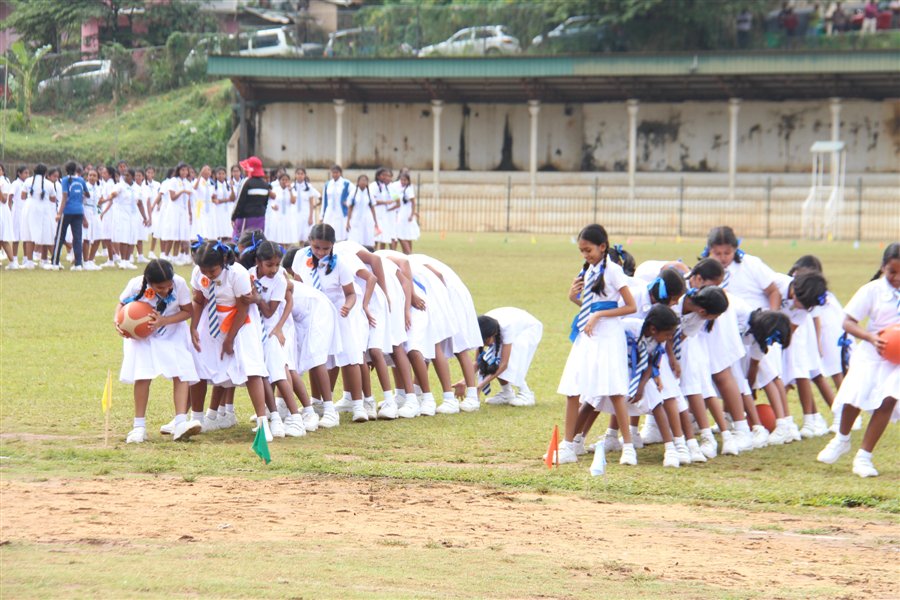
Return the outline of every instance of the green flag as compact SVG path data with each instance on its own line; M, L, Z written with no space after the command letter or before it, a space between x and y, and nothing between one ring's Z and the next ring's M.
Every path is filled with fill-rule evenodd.
M259 424L253 444L252 443L251 448L267 465L271 460L271 456L266 438L263 424Z

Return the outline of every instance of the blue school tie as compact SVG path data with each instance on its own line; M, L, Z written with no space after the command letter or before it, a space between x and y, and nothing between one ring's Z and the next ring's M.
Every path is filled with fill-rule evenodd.
M496 360L496 354L494 345L492 345L482 352L480 357L483 362L488 365L492 365ZM486 397L490 392L490 383L487 383L482 389L482 390Z
M209 299L207 304L208 326L211 337L216 338L220 332L216 294L216 281L211 281L209 288Z
M728 287L731 275L731 273L727 270L725 270L724 278L722 283L720 287L724 289Z
M846 373L849 368L850 360L853 348L853 341L847 332L844 332L838 340L837 344L840 348L841 366L842 371Z
M682 326L678 325L675 331L675 334L673 340L673 352L676 359L680 361L681 359L681 354L683 338L683 333Z
M262 333L261 340L264 346L268 337L268 331L266 326L265 319L260 312L260 321ZM254 279L253 282L258 293L259 293L261 296L264 290L262 284L258 279Z
M582 304L576 319L573 331L577 337L577 334L583 331L591 313L591 309L597 295L592 289L602 271L598 269L591 274L589 274L584 286L582 294Z
M631 377L629 382L628 395L629 398L635 398L643 372L647 369L649 362L649 357L646 342L642 339L639 340L629 332L626 333L629 349L629 366Z
M893 291L893 295L896 302L897 309L897 313L900 314L900 289L895 288Z
M426 287L424 285L421 281L421 280L414 276L413 277L413 283L422 290L422 291L427 293Z

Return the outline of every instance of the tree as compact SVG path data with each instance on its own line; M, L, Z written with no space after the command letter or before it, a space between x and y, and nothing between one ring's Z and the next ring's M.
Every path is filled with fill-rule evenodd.
M24 124L27 129L30 125L32 101L37 83L38 71L41 59L52 48L48 45L44 45L32 53L27 49L23 41L19 40L10 47L11 57L0 57L0 64L4 65L12 72L16 79L18 96L17 107L23 116Z
M59 53L62 47L64 34L71 39L80 40L81 23L88 18L101 15L104 3L93 0L11 0L13 11L7 18L0 23L0 29L13 29L33 45L50 45L53 53Z

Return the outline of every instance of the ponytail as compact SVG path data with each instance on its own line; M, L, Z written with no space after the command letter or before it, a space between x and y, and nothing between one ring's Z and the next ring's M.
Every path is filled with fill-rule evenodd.
M873 281L879 279L883 273L883 271L888 262L892 260L900 259L900 242L894 242L887 246L883 254L882 263L879 269L871 279Z
M641 336L643 337L649 334L649 328L652 326L658 332L669 331L673 331L678 327L679 319L675 312L670 307L660 304L656 304L652 306L644 320L641 331Z

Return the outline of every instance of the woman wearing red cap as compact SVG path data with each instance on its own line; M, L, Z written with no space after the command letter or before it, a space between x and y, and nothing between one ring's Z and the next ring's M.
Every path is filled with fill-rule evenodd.
M265 217L268 200L275 196L268 181L260 159L254 155L239 163L248 178L243 184L234 210L232 214L233 232L233 237L236 242L244 231L255 230L265 230Z

